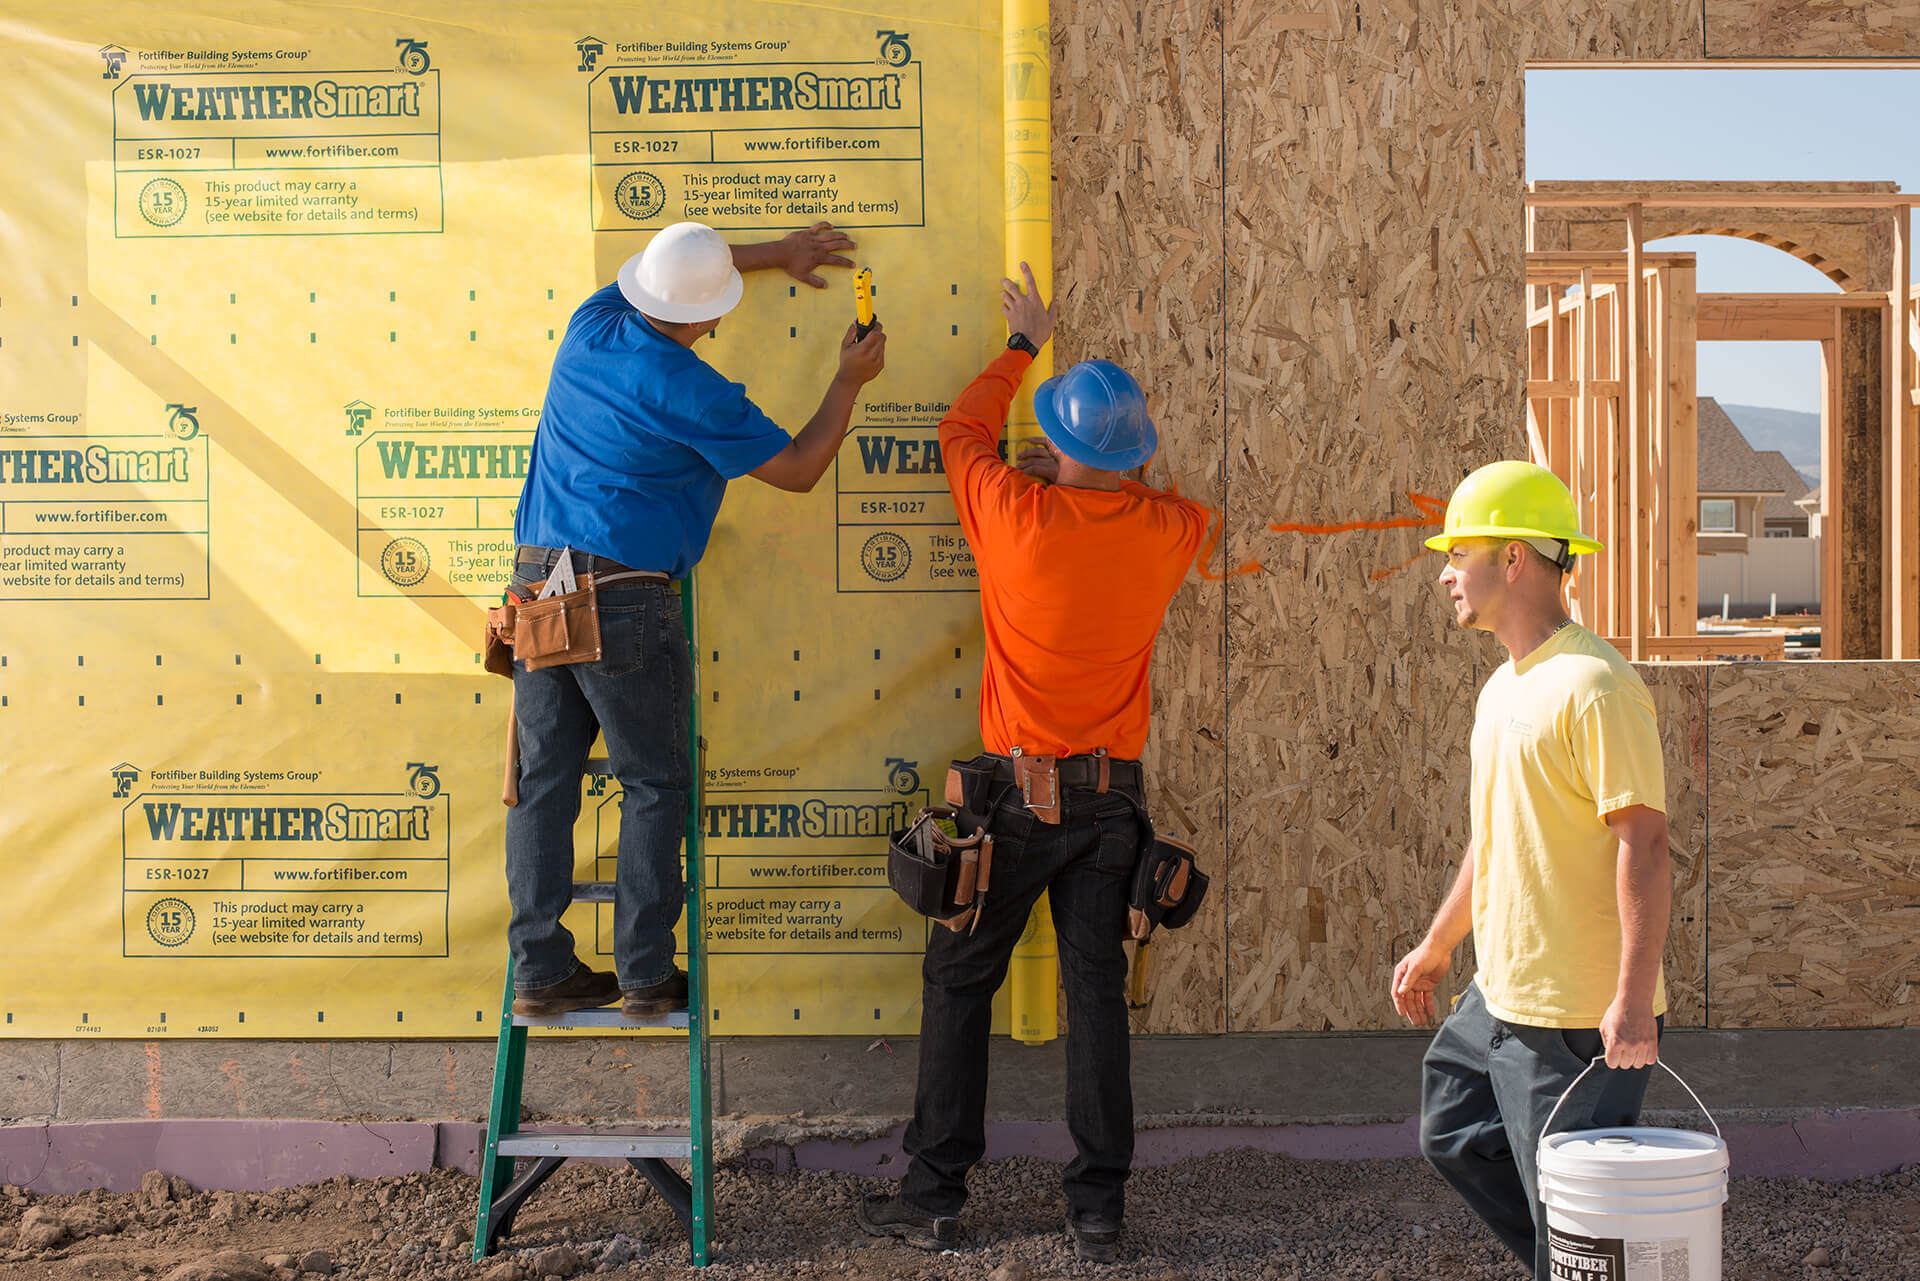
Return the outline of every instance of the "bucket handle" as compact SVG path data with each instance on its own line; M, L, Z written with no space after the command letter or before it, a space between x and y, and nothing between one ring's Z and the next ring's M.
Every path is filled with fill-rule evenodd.
M1604 1055L1595 1057L1569 1085L1557 1101L1541 1131L1543 1142L1545 1137L1552 1133L1552 1124L1560 1108L1578 1085L1594 1068L1604 1064ZM1724 1139L1716 1120L1698 1096L1684 1080L1664 1059L1656 1060L1660 1067L1664 1068L1686 1091L1713 1128L1716 1138Z

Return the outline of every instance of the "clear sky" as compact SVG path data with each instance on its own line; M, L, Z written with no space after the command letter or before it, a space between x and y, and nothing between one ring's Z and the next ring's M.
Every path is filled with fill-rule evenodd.
M1920 191L1920 127L1889 128L1888 106L1909 122L1920 115L1920 69L1812 70L1532 70L1526 77L1526 176L1528 180L1892 180L1905 191ZM1699 348L1698 390L1721 401L1818 412L1820 388L1817 344L1711 343ZM1824 275L1780 250L1750 242L1707 235L1655 241L1650 248L1696 252L1702 292L1810 292L1836 289Z

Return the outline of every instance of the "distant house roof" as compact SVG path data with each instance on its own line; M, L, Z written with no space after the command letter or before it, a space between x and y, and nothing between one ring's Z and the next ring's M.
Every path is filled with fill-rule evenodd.
M1712 397L1698 398L1697 468L1699 493L1703 495L1774 495L1797 498L1807 487L1795 473L1790 496L1781 475L1753 449L1727 414ZM1770 452L1792 473L1791 465L1776 450Z
M1783 491L1782 496L1769 496L1761 500L1761 515L1763 520L1805 520L1808 515L1807 510L1796 504L1815 491L1780 450L1758 451L1756 456Z

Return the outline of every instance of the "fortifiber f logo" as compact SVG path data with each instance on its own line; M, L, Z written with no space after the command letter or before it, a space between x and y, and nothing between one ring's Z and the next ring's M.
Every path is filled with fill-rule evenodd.
M401 37L395 40L395 46L399 51L397 58L398 66L407 73L417 76L422 75L432 67L431 58L427 51L429 42L409 37Z
M346 404L343 409L347 422L345 434L349 436L357 436L362 435L374 411L375 407L362 400L357 399Z
M190 406L180 403L169 403L165 407L169 415L167 429L170 434L181 440L190 440L199 434L200 426L197 417L197 406Z
M605 51L605 43L597 37L587 36L576 41L575 45L580 60L576 70L583 73L594 71L600 57Z
M141 772L139 768L123 761L110 769L110 773L113 781L113 790L112 795L114 799L124 799L130 797L132 787L137 784Z
M106 79L118 79L128 56L128 51L118 45L110 44L99 48L98 55L107 64L101 78Z

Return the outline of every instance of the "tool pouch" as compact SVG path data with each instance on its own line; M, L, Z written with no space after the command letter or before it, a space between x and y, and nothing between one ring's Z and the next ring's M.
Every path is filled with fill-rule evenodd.
M578 575L576 589L515 606L515 629L513 635L513 658L524 662L529 671L564 664L595 661L601 657L601 639L593 574Z
M1050 755L1024 755L1016 749L1011 758L1015 782L1028 809L1039 821L1057 825L1061 820L1062 798L1059 783L1057 757Z
M1197 868L1195 851L1182 841L1152 834L1148 828L1149 839L1136 862L1129 902L1129 937L1144 941L1156 927L1181 928L1194 917L1209 885L1209 878Z
M997 802L996 788L1003 785L996 783L998 759L984 754L965 761L952 761L946 778L944 798L947 805L963 812L959 820L964 827L984 827Z
M513 645L516 632L517 610L527 601L510 588L504 593L503 603L489 610L486 617L486 630L483 645L483 668L490 673L507 677L512 677Z
M953 809L924 807L910 828L890 834L888 852L888 884L912 910L958 931L977 921L977 909L986 892L991 863L992 838L981 828L966 836L949 836L938 824L940 820L956 821L960 815Z

